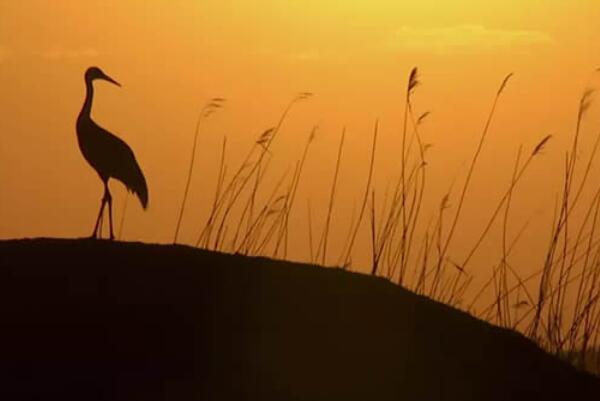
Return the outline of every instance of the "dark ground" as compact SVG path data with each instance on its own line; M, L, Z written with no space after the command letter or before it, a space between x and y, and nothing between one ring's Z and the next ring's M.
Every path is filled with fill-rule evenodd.
M274 400L339 401L420 400L600 400L600 381L549 355L518 334L492 326L453 309L408 292L381 279L334 270L254 258L217 254L180 246L165 246L82 240L39 240L0 241L0 400L58 400L62 401L127 400Z

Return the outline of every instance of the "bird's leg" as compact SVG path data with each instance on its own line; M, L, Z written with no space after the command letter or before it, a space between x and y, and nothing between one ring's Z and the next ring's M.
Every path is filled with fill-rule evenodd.
M100 226L106 201L106 195L103 196L103 197L98 215L91 238L96 239L98 238L98 230Z
M112 213L112 197L108 188L108 184L106 182L105 187L105 198L107 199L109 210L109 222L110 240L114 240L113 224Z
M99 236L99 238L102 238L103 229L104 225L104 214L103 214L100 219L98 230Z

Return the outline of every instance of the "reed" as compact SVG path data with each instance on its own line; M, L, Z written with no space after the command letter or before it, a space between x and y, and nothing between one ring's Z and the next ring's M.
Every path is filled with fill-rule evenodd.
M338 201L339 183L347 134L344 127L338 146L327 204L317 205L307 199L301 215L306 216L306 260L324 266L329 262L331 253L337 251L337 267L353 270L356 252L370 253L370 274L384 277L417 293L462 309L503 327L520 331L549 351L590 369L593 354L596 368L600 369L600 237L598 226L600 218L600 186L591 179L600 143L600 131L586 159L582 161L582 123L590 109L592 91L586 90L580 99L571 143L565 157L561 179L562 189L557 199L546 251L541 265L531 274L524 274L513 255L529 225L529 221L520 222L516 228L512 216L523 180L551 144L552 135L543 136L530 150L519 146L507 187L500 194L487 219L481 223L481 231L461 257L453 250L462 217L469 212L466 201L471 190L500 101L512 76L506 75L495 93L461 185L455 192L454 181L432 209L427 211L429 143L424 143L423 124L430 115L428 111L419 114L413 98L422 81L418 69L413 67L408 76L401 115L397 170L384 188L376 188L376 157L380 139L380 123L376 120L371 136L370 157L366 166L366 181L362 184L352 216L340 230L341 221L333 216L339 208L351 209L352 202L343 204ZM292 227L291 216L297 212L305 171L317 131L314 125L291 168L280 169L271 162L277 150L274 144L290 111L297 102L311 97L312 93L302 93L295 96L283 111L276 125L259 135L238 167L228 174L227 139L223 140L212 202L195 245L200 247L243 254L287 258L291 235L299 237L297 227ZM472 266L485 240L493 232L499 232L498 259L491 262L490 276L484 278L478 288L472 288L483 273ZM174 239L178 238L192 175L200 121L210 115L203 110L196 126L191 160ZM344 238L339 249L333 249L331 238L334 232ZM317 209L324 213L324 218L315 218ZM211 114L219 107L212 102ZM277 178L272 185L267 177Z
M182 202L178 216L177 222L174 235L173 243L177 243L178 238L184 213L192 177L195 163L197 143L201 122L206 118L213 114L216 110L222 107L225 99L221 98L213 98L204 105L200 112L198 117L194 134L191 156L184 191Z

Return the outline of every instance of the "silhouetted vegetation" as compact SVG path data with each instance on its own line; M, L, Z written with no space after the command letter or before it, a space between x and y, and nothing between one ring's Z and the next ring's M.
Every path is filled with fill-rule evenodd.
M510 257L526 226L512 239L507 235L512 200L526 171L549 144L552 135L544 135L531 150L519 148L509 186L497 203L477 240L462 261L451 260L448 255L465 210L464 206L502 94L509 89L511 74L507 75L499 85L463 182L456 191L451 188L440 200L436 213L424 220L423 206L427 183L428 151L431 145L421 140L420 127L430 112L417 113L412 98L420 83L419 71L415 67L409 74L406 89L397 180L390 185L391 191L380 192L374 185L378 124L374 128L368 175L357 216L352 219L345 242L338 257L332 260L328 241L336 205L335 201L340 169L343 165L344 132L340 141L323 228L320 235L315 234L314 205L307 203L307 260L325 265L337 263L340 268L350 269L358 233L363 229L371 241L371 272L428 297L465 310L491 322L523 333L553 354L569 357L600 346L600 242L597 225L600 214L600 188L589 203L585 203L582 194L590 184L589 175L597 154L599 137L585 165L576 157L580 146L581 124L589 107L591 91L587 89L581 98L572 145L566 156L562 192L543 265L533 274L525 277L510 261ZM257 139L240 165L230 175L226 155L226 137L223 143L214 198L208 218L200 230L196 245L205 249L282 258L287 257L291 212L306 213L295 208L297 191L310 148L317 134L316 126L310 133L304 149L293 171L281 171L275 186L266 189L264 182L270 166L274 140L281 134L283 124L295 104L312 96L309 92L298 94L285 109L275 127L265 130ZM491 276L481 288L472 288L473 276L469 265L490 231L498 223L502 229L501 258L495 265ZM187 193L194 163L192 157L186 189ZM491 295L493 301L487 305L481 304ZM183 216L185 195L179 218ZM585 217L573 219L575 212ZM451 208L450 199L457 199Z

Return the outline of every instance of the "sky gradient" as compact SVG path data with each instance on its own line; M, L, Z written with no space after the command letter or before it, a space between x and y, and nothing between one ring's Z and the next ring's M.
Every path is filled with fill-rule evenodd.
M382 192L397 175L401 123L407 77L413 65L419 68L421 84L413 97L417 113L432 112L421 129L425 141L433 145L428 156L429 178L423 220L428 221L449 188L462 182L496 91L506 74L514 73L500 103L469 194L453 254L458 260L471 245L508 185L519 145L528 153L546 134L554 135L542 157L533 164L515 196L513 236L525 221L531 221L514 256L525 266L540 262L551 224L555 197L560 189L565 154L576 123L578 101L585 88L599 85L600 75L593 72L600 66L600 9L596 0L476 1L357 1L309 0L298 2L266 0L254 1L52 1L1 1L0 7L0 237L64 236L77 237L90 234L102 193L101 182L79 153L74 124L84 98L83 72L95 64L124 85L120 88L97 82L93 116L99 124L121 137L133 148L149 183L151 208L146 213L129 198L123 239L153 242L172 242L198 112L210 97L226 97L226 107L203 122L189 203L182 227L182 242L193 243L205 221L214 190L220 145L225 135L228 140L228 162L233 169L264 129L274 126L286 105L299 91L315 92L314 98L298 104L292 111L275 146L267 182L271 187L285 170L293 167L313 126L319 126L300 189L298 207L291 217L295 241L289 257L306 259L306 204L310 199L317 228L324 220L339 138L344 126L347 131L332 230L332 253L336 254L344 241L352 212L358 207L368 172L369 149L374 122L379 119L381 132L374 183ZM593 103L582 127L582 158L600 129L600 109ZM369 244L365 231L354 260L359 270L368 267ZM485 258L498 253L493 234L481 253L482 269L490 267ZM116 221L120 221L125 191L114 182ZM450 205L456 205L456 194L450 196Z

